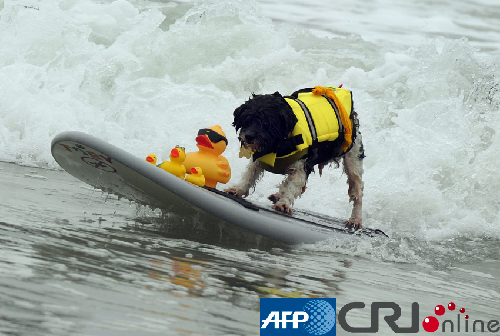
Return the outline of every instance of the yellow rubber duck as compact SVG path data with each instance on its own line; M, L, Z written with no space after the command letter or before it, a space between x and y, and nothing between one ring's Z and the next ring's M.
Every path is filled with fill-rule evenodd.
M196 138L198 150L200 151L187 153L184 165L189 173L193 167L201 167L205 177L205 186L213 188L216 188L218 182L225 184L231 179L231 171L228 160L223 156L221 155L225 150L227 146L227 139L219 124L212 127L200 129Z
M158 165L158 167L180 178L184 179L186 173L186 169L183 163L186 157L185 150L183 147L177 146L172 149L170 156L170 161L165 161Z
M199 167L195 167L191 168L191 173L186 176L185 180L193 184L197 185L201 187L205 186L205 177L201 168Z
M154 165L158 164L157 163L157 156L155 154L151 154L146 157L146 161Z

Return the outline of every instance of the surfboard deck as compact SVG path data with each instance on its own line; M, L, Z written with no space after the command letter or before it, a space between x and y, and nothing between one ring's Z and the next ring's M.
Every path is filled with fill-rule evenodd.
M227 222L260 235L291 245L306 243L313 243L333 237L342 239L354 236L363 237L388 237L380 230L365 228L356 231L345 228L342 220L323 215L294 208L293 217L273 211L270 205L262 205L232 196L216 189L198 187L187 182L131 154L124 150L91 135L80 132L65 132L57 135L52 141L51 152L57 163L70 174L93 187L144 205L166 210L181 216L189 216L194 212L200 212L210 220Z

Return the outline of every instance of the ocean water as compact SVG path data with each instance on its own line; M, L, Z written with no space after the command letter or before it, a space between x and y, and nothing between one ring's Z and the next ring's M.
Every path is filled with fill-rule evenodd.
M500 260L500 131L500 6L494 0L413 2L353 0L347 4L318 1L182 1L0 0L0 154L2 182L0 200L3 243L0 247L1 305L15 303L13 310L0 309L0 334L31 334L38 323L43 323L42 334L128 334L217 335L258 335L258 298L265 295L288 296L299 291L308 295L340 297L343 302L400 300L403 304L425 299L431 313L437 299L462 300L478 314L500 317L498 283ZM225 154L235 177L245 169L247 160L238 158L237 137L231 125L233 111L253 93L289 92L320 84L342 85L352 91L366 151L365 167L364 226L384 230L391 238L387 240L326 241L313 245L288 248L252 237L240 246L231 242L231 228L222 228L215 239L197 236L177 223L177 231L157 229L170 223L158 213L103 196L62 173L50 154L50 140L61 131L77 130L94 135L141 157L153 152L165 159L176 144L195 151L196 130L219 123L230 141ZM346 219L350 212L344 175L332 167L310 177L307 191L294 206ZM268 174L249 199L265 202L282 178ZM59 244L72 253L69 260L60 259ZM162 315L165 309L184 311ZM179 320L184 327L171 328Z

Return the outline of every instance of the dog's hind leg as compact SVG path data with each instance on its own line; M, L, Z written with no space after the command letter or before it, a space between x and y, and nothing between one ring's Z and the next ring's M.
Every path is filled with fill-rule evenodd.
M273 201L272 197L276 199L275 205L272 207L277 211L285 212L291 215L293 211L292 212L292 207L295 199L299 197L303 192L308 176L305 169L305 164L303 160L299 160L290 166L286 171L287 177L282 183L279 188L279 193L270 196L270 199Z
M245 197L249 195L250 189L254 188L258 180L263 176L264 170L261 166L258 160L249 163L246 170L241 177L240 181L234 186L223 190L227 193L235 195L239 197Z
M344 157L343 162L344 172L346 173L347 177L349 201L353 201L353 207L351 217L346 223L347 227L352 227L358 229L362 227L362 201L364 185L362 180L363 170L363 164L364 152L360 133L358 133L354 144L352 148Z

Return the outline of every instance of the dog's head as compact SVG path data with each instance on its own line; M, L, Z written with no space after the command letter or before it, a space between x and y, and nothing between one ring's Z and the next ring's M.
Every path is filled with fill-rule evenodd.
M279 142L287 137L297 123L297 119L291 107L277 91L275 94L257 95L253 94L250 99L234 111L234 120L233 125L239 133L239 140L244 148L251 150L251 152L264 154L272 152L276 152Z

